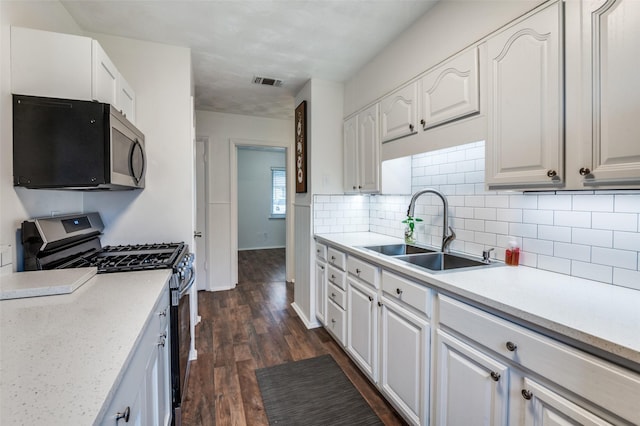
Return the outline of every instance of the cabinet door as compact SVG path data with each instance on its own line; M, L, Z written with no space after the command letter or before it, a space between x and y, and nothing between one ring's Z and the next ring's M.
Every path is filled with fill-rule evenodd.
M92 76L91 58L92 42L90 38L80 36L16 27L11 27L11 91L15 94L82 100L91 100Z
M345 121L343 131L344 155L344 189L345 193L354 193L359 191L358 184L358 152L357 147L358 139L357 135L358 127L358 116L353 116L353 117Z
M474 47L455 56L427 73L421 80L422 124L424 130L479 112L479 73L478 48Z
M580 3L583 7L582 26L582 49L584 53L582 69L587 81L584 106L586 113L585 121L588 125L584 133L587 144L582 147L584 155L584 164L569 172L585 175L580 180L585 187L602 185L633 184L640 185L640 101L640 86L637 82L637 71L640 67L640 3L636 0L591 0Z
M104 50L96 40L92 40L92 65L93 69L92 92L92 98L97 101L110 104L120 110L118 103L118 86L117 88L118 73L117 69Z
M508 367L489 356L475 349L441 330L437 331L438 346L438 355L437 381L435 391L435 424L444 426L449 425L507 425L507 416L509 385L508 380L509 376Z
M368 193L379 192L380 186L380 149L378 120L379 114L379 104L375 104L358 115L357 139L358 141L358 178L360 191Z
M158 369L157 367L158 380L157 413L158 411L159 424L163 426L169 426L172 417L172 388L170 372L170 350L171 344L169 328L169 321L165 321L161 330L158 347ZM166 311L168 314L169 306L166 306Z
M523 382L524 386L521 394L525 401L524 414L524 426L568 426L570 425L597 426L612 425L610 423L592 413L569 401L547 388L539 384L532 380L525 378Z
M119 73L117 83L118 100L117 101L118 107L126 118L132 123L135 124L135 112L136 102L135 93L132 88L126 80Z
M348 278L347 291L347 341L346 350L359 365L364 372L375 382L377 382L377 307L376 293L372 290L357 282L351 278Z
M427 321L388 301L383 299L380 318L381 338L380 386L382 391L404 415L411 424L420 425L426 425L428 420L429 397L428 399L430 355L429 344L430 329Z
M382 99L381 104L381 141L386 142L416 133L417 111L417 83L414 82L396 91Z
M488 39L487 44L488 82L488 137L486 143L486 181L489 187L542 187L562 185L564 140L563 135L563 86L562 11L561 3L554 3Z
M327 295L327 291L326 266L323 262L316 262L315 272L316 304L316 316L322 325L326 324Z

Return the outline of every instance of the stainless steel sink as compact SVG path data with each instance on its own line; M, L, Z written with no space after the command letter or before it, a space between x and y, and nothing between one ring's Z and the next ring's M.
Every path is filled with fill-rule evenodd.
M426 253L437 253L436 250L418 246L406 244L391 244L389 245L385 245L367 246L362 248L382 254L389 256L398 256L415 254Z
M481 260L477 260L472 258L460 255L447 253L436 252L434 253L430 253L400 256L393 257L396 259L424 268L432 272L454 270L463 268L482 267L487 267L496 265L500 265L500 263L486 263Z

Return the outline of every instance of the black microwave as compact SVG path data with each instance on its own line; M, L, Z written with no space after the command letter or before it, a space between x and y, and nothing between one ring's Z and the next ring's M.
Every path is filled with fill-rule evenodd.
M36 189L116 190L144 188L146 163L144 135L118 111L107 103L26 96L13 94L13 176L14 186Z

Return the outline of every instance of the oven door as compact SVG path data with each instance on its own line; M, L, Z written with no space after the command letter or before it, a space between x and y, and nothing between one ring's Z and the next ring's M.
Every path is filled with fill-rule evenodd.
M191 326L190 322L191 314L191 288L195 281L195 272L193 266L187 269L187 275L184 280L179 292L179 355L180 369L181 403L184 401L188 380L189 361L191 350Z
M146 159L145 154L144 135L122 117L118 115L117 111L112 110L110 118L111 156L111 171L110 180L112 184L125 187L144 188L145 184Z

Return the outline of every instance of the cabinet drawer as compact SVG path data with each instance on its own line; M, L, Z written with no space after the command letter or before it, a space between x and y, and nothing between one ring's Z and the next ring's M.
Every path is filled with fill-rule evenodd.
M350 274L371 285L377 289L379 285L378 274L378 267L365 262L357 258L350 256L347 260L347 269Z
M345 344L346 330L345 311L338 306L330 300L328 300L327 307L327 325L326 327L342 346Z
M386 296L404 303L412 307L425 314L429 319L431 316L431 307L432 293L431 289L419 284L410 281L397 275L384 271L382 273L382 288Z
M337 250L331 247L329 247L327 251L327 261L331 264L344 271L346 271L346 256L344 253Z
M640 393L640 375L636 373L534 332L463 303L440 295L440 322L497 353L578 395L636 424L640 424L640 412L637 407L637 397Z
M316 254L316 259L321 260L327 260L327 246L323 244L316 242L315 246Z
M328 281L334 284L341 289L346 290L346 272L340 270L335 267L330 265L328 268Z
M346 292L329 282L327 294L328 298L334 302L342 308L345 309L346 305Z

